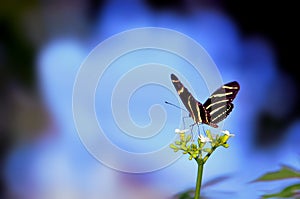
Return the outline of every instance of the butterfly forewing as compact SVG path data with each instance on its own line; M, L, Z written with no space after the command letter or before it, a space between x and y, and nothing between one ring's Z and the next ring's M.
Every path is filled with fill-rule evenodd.
M203 105L205 108L210 114L211 119L211 123L215 124L225 119L229 114L232 110L234 106L233 106L232 102L236 96L240 88L238 82L234 81L229 83L228 83L219 88L214 92L211 95L206 101Z
M171 79L174 86L184 105L190 114L190 115L195 122L196 123L208 123L209 117L206 110L200 102L196 100L188 90L188 89L183 86L183 85L179 80L174 74L171 74Z

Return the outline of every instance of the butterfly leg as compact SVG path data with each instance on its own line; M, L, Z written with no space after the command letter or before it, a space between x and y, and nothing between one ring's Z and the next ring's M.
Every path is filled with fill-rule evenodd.
M194 141L194 138L193 127L197 124L198 128L199 129L199 127L197 123L194 123L195 124L190 125L191 129L192 141ZM199 130L198 130L198 131L199 131Z
M190 117L188 116L184 116L183 118L182 116L183 128L184 129L186 129L185 120L186 119Z
M200 135L200 128L198 122L197 124L198 136ZM202 127L203 127L203 126L202 125Z
M204 127L204 125L202 125L202 130L206 136L206 131Z
M199 123L195 123L190 126L193 128L193 126L197 125L197 134L199 137L201 133L200 128L200 124ZM202 129L204 133L205 135L206 133L205 132L204 125L202 125ZM193 139L194 139L194 135L192 134Z

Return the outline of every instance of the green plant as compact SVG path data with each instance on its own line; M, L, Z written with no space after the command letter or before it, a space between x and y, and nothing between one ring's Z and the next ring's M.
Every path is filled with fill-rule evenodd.
M228 139L234 135L229 133L229 131L222 131L223 134L219 134L213 135L210 130L206 130L205 135L200 134L195 142L192 135L186 133L189 129L182 130L176 129L175 132L179 134L179 140L177 140L172 144L170 146L175 152L182 151L183 154L189 155L189 161L194 159L197 163L198 169L197 167L197 172L196 187L194 193L194 199L200 199L200 194L202 179L204 165L212 154L218 147L222 146L228 148L230 144L227 143ZM194 192L188 191L183 194L179 199L184 199L191 198L191 194Z
M300 180L300 172L295 169L292 168L287 166L282 166L279 170L271 172L266 173L255 180L252 182L269 182L281 180L285 180L298 179ZM300 198L300 183L298 182L299 183L292 184L288 186L283 188L283 189L276 193L266 194L262 195L262 198Z

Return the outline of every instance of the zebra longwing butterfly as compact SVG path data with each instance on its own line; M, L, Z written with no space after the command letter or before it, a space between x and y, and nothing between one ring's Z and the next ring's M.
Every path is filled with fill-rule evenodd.
M212 93L208 99L202 104L194 98L190 92L184 86L177 77L173 74L171 74L171 79L174 86L184 105L188 111L190 115L196 124L206 124L217 129L218 125L216 124L223 120L229 115L232 110L234 106L232 102L236 96L240 88L239 82L233 81L225 84Z

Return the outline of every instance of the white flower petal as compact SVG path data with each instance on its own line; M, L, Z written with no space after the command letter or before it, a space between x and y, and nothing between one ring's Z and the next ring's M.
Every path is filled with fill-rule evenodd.
M179 129L175 129L175 133L184 133L190 130L191 129L185 129L181 130Z
M200 140L202 143L211 142L211 141L208 137L204 136L201 134L198 136Z
M221 132L230 137L236 136L233 134L229 134L231 133L227 130L222 130Z

